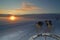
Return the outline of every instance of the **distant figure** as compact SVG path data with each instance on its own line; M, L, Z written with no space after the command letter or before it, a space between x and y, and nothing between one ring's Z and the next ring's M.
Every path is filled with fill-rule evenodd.
M47 20L45 21L47 26L47 31L50 32L51 32L52 26L52 21L51 20Z
M48 25L52 26L52 22L53 21L49 20L44 21L46 22L47 26L50 26Z
M40 32L41 27L42 29L43 22L39 21L38 21L36 25L37 29L37 32Z

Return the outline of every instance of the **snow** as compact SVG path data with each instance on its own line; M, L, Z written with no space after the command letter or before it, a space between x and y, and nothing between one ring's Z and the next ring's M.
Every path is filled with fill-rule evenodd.
M6 21L1 21L0 19L0 40L29 40L30 37L38 33L36 33L36 28L35 24L39 21L41 21L44 22L43 28L43 30L46 26L44 20L45 21L47 19L30 19L32 20L28 19L30 20L26 19L24 20L19 20L15 22L11 23L10 23L5 20ZM58 34L60 34L59 29L60 31L60 26L59 28L60 24L60 20L56 21L58 20L52 19L51 19L53 24L53 28L54 26L56 28L54 32L53 30L53 33ZM47 35L49 35L48 33ZM44 35L44 34L43 33L43 35Z

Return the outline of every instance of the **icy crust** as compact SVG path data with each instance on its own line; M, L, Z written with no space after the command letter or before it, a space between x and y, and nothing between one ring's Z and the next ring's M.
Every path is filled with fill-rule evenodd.
M30 38L29 40L33 40L40 36L46 36L54 38L58 40L60 40L60 37L54 34L50 33L40 33L42 34L38 34L31 37Z

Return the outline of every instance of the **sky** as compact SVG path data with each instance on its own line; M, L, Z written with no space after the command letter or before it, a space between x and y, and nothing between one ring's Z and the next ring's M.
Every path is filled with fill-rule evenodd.
M0 0L0 14L21 14L19 15L24 14L35 14L40 13L38 14L49 13L60 13L60 0Z

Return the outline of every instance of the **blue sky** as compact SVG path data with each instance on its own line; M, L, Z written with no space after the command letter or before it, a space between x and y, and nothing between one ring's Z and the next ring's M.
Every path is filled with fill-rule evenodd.
M25 2L31 3L40 8L42 8L42 11L43 10L45 11L43 12L43 11L41 13L56 13L60 13L60 0L0 0L0 10L8 10L21 9L22 7L22 3ZM40 9L40 10L41 10L41 9Z

